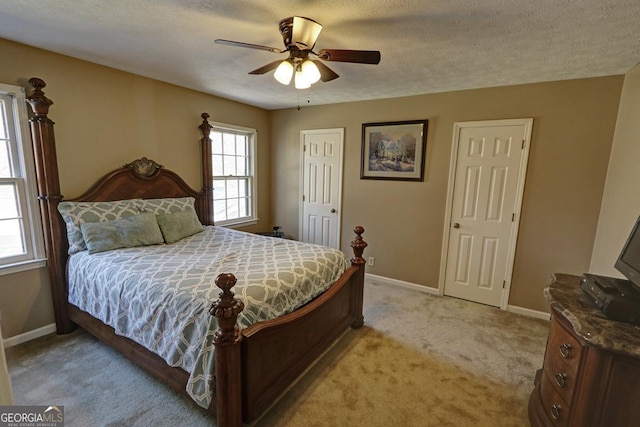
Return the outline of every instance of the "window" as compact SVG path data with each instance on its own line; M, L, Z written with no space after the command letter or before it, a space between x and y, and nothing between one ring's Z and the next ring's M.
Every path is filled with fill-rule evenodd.
M42 235L36 192L33 152L29 135L24 89L13 85L0 84L0 275L43 266L44 258Z
M253 222L257 220L256 209L255 170L255 150L256 130L214 124L210 134L212 142L212 163L214 222L218 225L227 225Z

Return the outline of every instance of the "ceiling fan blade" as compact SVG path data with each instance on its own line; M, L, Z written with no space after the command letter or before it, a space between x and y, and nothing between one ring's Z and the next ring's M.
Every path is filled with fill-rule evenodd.
M320 61L313 61L319 69L321 75L320 80L323 82L327 82L335 79L339 77L339 75L332 70L330 68Z
M321 59L329 61L348 62L355 63L376 64L380 63L381 55L379 51L352 50L330 49L323 49L318 52L317 56Z
M249 74L257 75L264 74L275 69L284 61L280 60L277 60L279 61L274 61L261 67L254 70L248 73Z
M281 53L285 52L282 49L260 45L253 44L234 41L221 39L216 39L213 43L237 47L249 48L254 49L263 50L275 53Z

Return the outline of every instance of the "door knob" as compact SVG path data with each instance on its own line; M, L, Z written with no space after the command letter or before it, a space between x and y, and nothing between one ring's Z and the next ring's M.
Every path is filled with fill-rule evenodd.
M453 226L453 228L460 228L460 224L458 223L454 223Z
M336 211L336 209L331 209L330 211L331 213L335 213Z

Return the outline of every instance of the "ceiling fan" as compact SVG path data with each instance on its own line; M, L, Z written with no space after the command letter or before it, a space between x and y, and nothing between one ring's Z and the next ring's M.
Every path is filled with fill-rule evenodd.
M337 74L321 61L330 61L369 64L378 64L381 58L380 51L362 50L324 49L317 52L313 51L316 41L322 29L322 25L309 18L295 16L280 20L279 29L284 41L285 49L221 39L215 39L215 43L224 45L262 50L278 54L288 52L289 56L284 60L278 60L265 65L248 73L258 75L275 70L274 76L281 84L288 85L294 76L295 88L300 89L306 89L319 80L326 82L338 78ZM311 54L318 59L310 59Z

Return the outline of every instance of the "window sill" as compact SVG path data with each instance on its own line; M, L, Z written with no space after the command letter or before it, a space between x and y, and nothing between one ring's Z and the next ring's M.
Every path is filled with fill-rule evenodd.
M41 268L46 266L46 259L35 259L37 260L32 260L0 266L0 276L5 275L13 274L17 273L36 269Z
M220 226L230 228L235 228L247 226L257 224L259 220L256 218L254 219L246 220L235 222L232 221L228 222L220 223L216 223L213 225Z

